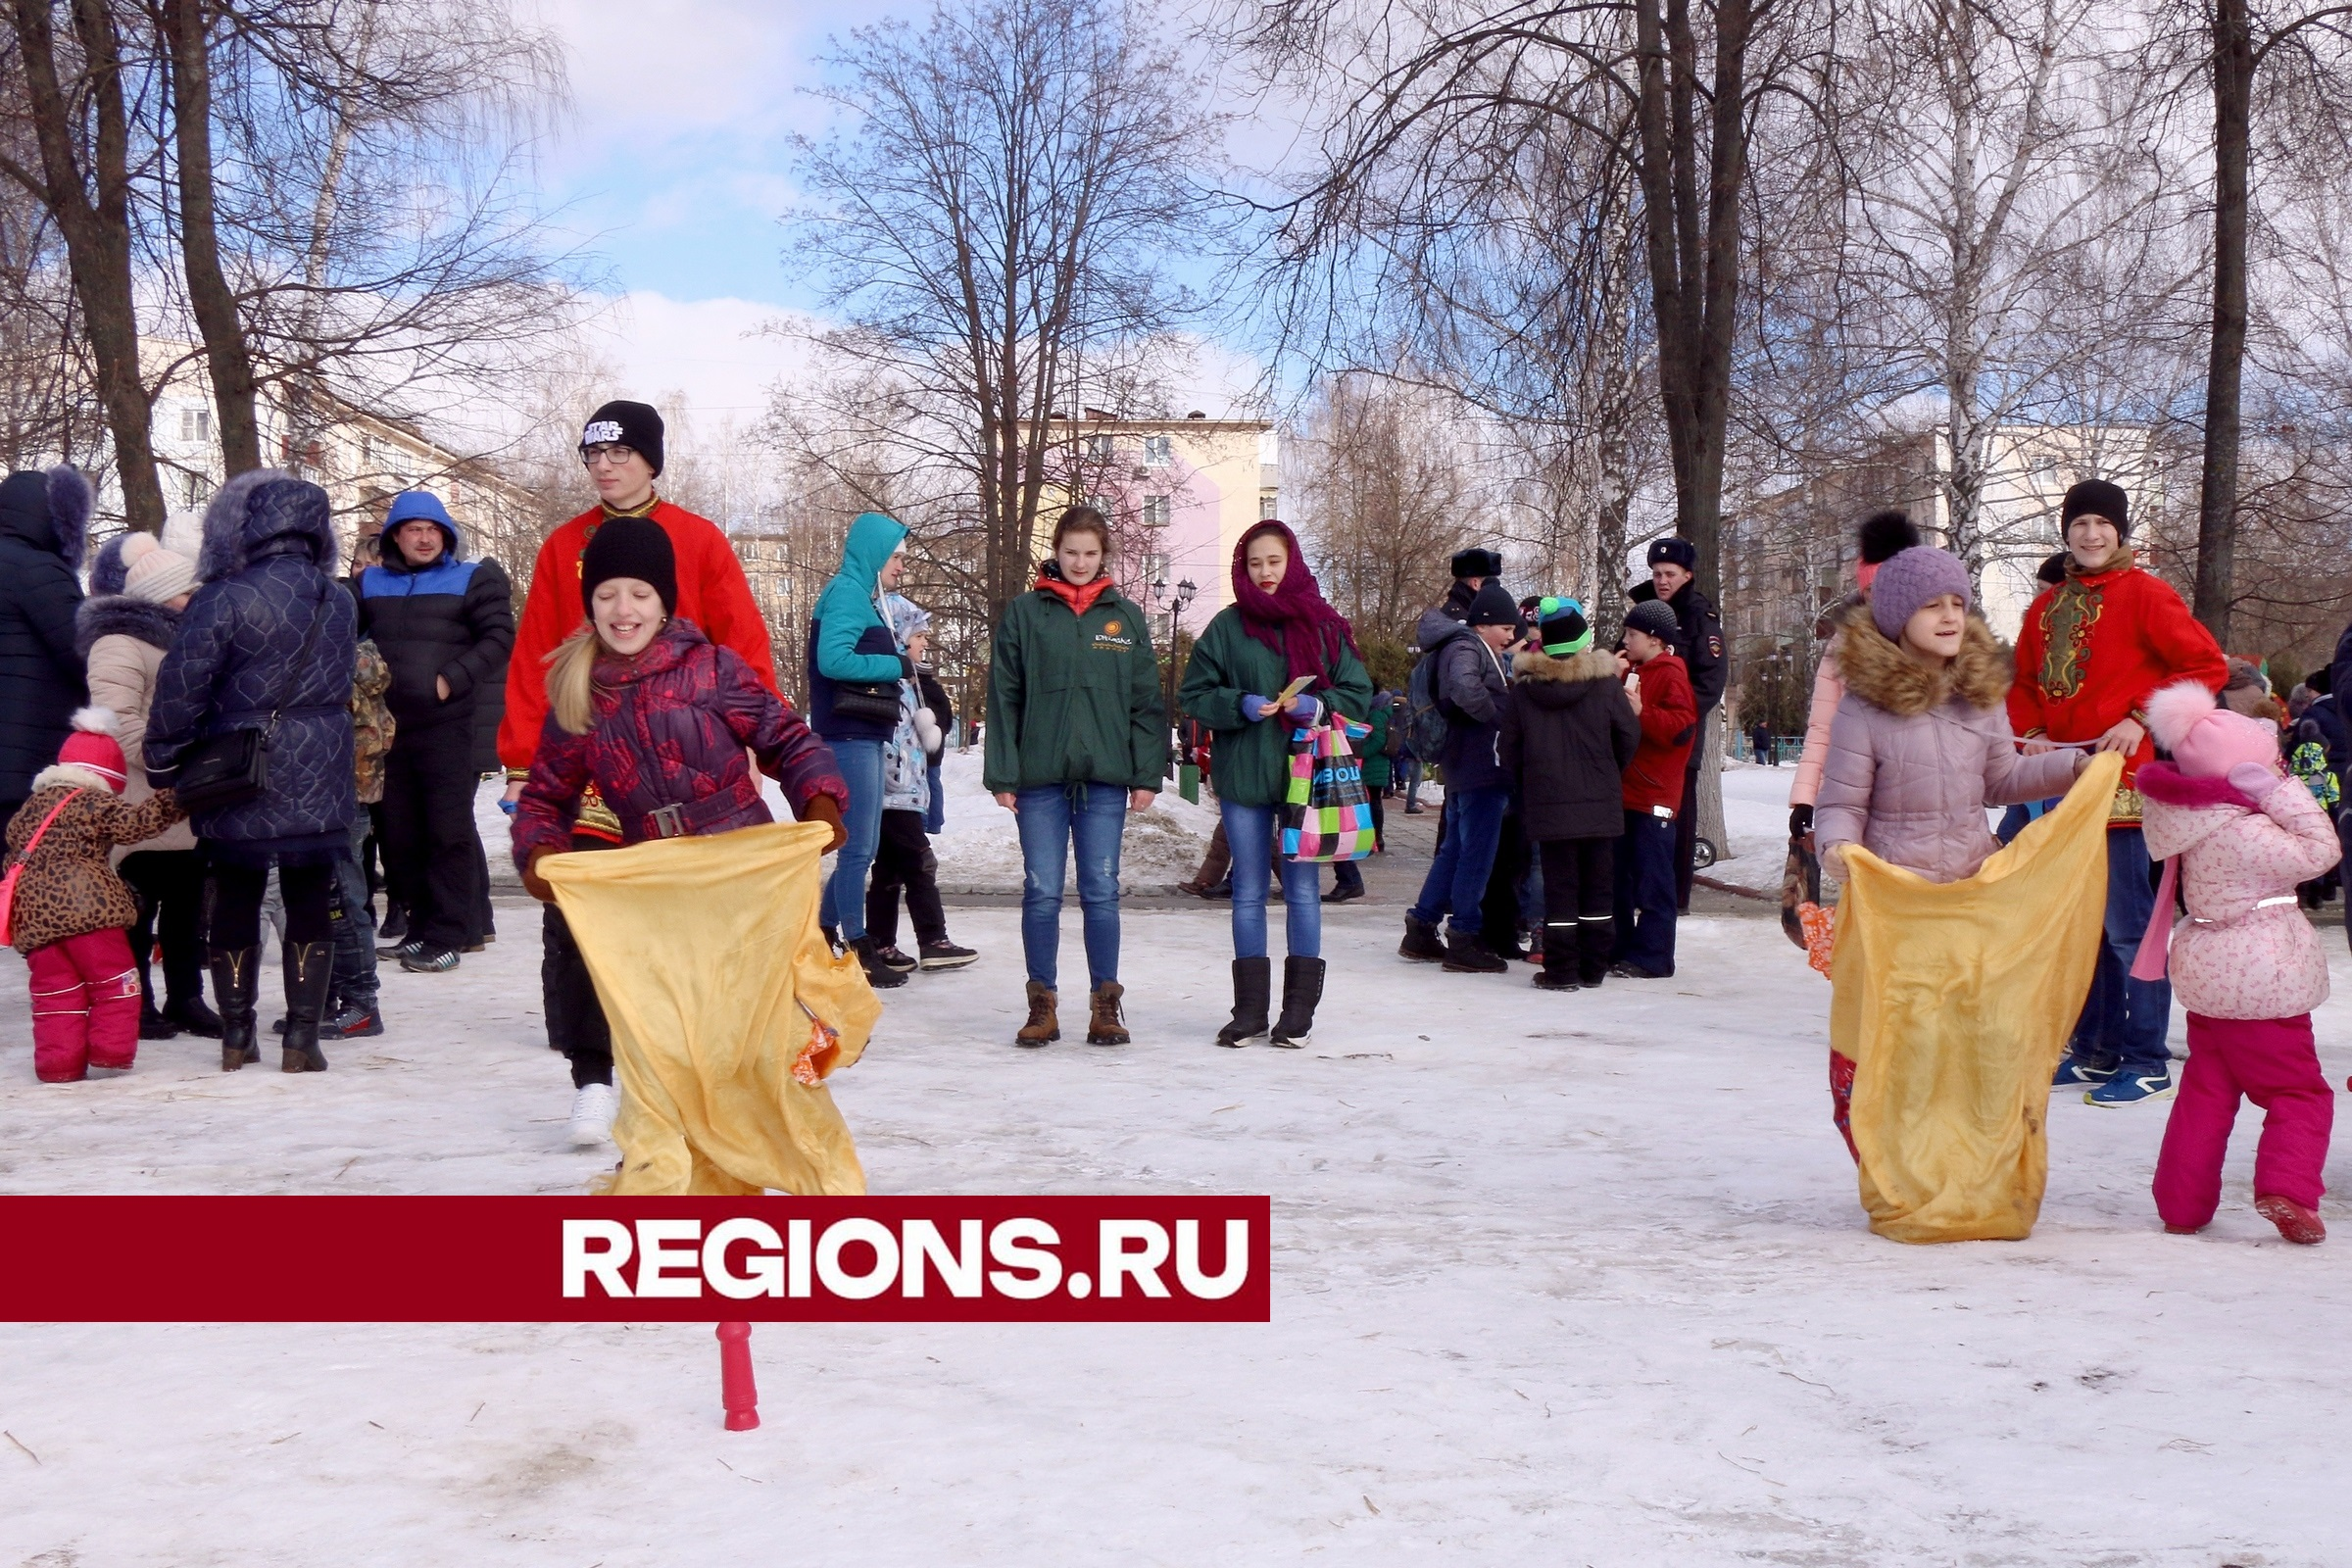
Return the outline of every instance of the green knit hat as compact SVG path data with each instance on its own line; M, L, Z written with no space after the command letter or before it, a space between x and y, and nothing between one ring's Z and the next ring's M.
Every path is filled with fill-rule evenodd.
M1539 629L1544 654L1554 657L1570 657L1587 651L1592 646L1593 634L1581 604L1577 599L1546 596L1540 603L1538 613Z

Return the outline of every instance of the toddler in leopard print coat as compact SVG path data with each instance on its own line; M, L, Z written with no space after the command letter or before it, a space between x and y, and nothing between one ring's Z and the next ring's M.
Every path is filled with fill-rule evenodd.
M2266 1110L2254 1172L2255 1206L2290 1243L2313 1244L2326 1237L2317 1209L2332 1122L2332 1095L2316 1058L2311 1012L2328 994L2328 971L2316 935L2299 906L2296 889L2336 863L2341 854L2333 826L2306 788L2280 769L2276 726L2220 708L2204 685L2191 680L2156 692L2146 705L2150 730L2174 760L2144 764L2138 773L2147 850L2166 866L2155 912L2132 972L2139 979L2169 978L2187 1011L2189 1056L2169 1120L2154 1179L2155 1202L2168 1231L2193 1234L2211 1221L2219 1203L2223 1162L2241 1095ZM2184 896L2186 917L2172 925L2176 884Z
M127 779L124 755L114 735L114 714L87 707L74 715L74 728L54 764L33 777L33 793L6 827L6 867L20 867L8 913L8 939L28 960L36 1076L50 1084L82 1080L90 1068L128 1070L135 1054L142 993L125 930L137 917L133 896L109 863L110 851L152 838L184 816L168 788L132 807L120 800Z

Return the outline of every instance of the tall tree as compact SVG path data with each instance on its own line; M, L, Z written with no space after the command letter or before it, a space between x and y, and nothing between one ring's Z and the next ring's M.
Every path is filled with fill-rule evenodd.
M100 398L114 443L117 475L131 527L159 530L166 512L151 440L152 400L141 372L138 320L134 299L133 184L144 171L135 168L124 41L107 0L70 0L71 37L61 41L54 26L56 0L10 0L25 107L37 144L38 168L29 168L10 151L0 151L0 172L42 202L63 237Z
M2352 66L2352 6L2292 1L2268 15L2257 14L2248 0L2202 0L2205 41L2202 66L2211 92L2214 197L2212 314L2197 527L2194 612L2226 647L2230 641L2249 305L2248 268L2257 77L2272 63L2276 95L2288 110L2279 128L2289 135L2340 146L2352 122L2352 89L2347 89L2347 66Z
M818 276L847 324L824 340L832 354L903 385L933 424L941 454L967 474L981 546L983 596L991 616L1028 584L1040 507L1054 477L1054 414L1075 414L1091 398L1089 361L1182 320L1193 301L1170 272L1170 250L1201 220L1206 197L1195 178L1216 122L1194 75L1125 0L984 0L936 8L919 29L896 22L857 30L830 60L834 79L822 92L846 123L825 141L800 141L801 179L816 206L794 215L793 260Z
M176 155L178 248L190 309L202 337L225 472L230 476L263 466L253 358L235 293L223 270L216 190L211 9L205 0L164 0L157 18L168 62L172 142Z
M1495 8L1453 3L1366 19L1338 0L1273 0L1251 28L1252 41L1280 74L1343 103L1326 140L1324 168L1283 230L1283 258L1324 273L1342 294L1352 281L1319 244L1375 209L1399 217L1404 233L1485 222L1471 195L1545 141L1568 150L1549 155L1576 178L1544 184L1545 219L1562 234L1591 232L1623 182L1651 318L1646 334L1674 481L1675 527L1697 546L1702 586L1717 589L1725 454L1740 318L1752 151L1786 117L1779 92L1826 43L1804 0L1634 0L1564 7L1525 0Z

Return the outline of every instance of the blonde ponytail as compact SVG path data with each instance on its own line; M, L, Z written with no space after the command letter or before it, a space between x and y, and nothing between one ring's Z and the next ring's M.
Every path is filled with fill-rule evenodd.
M595 728L593 665L603 649L591 622L586 622L547 657L547 693L551 710L560 727L570 734L583 735Z

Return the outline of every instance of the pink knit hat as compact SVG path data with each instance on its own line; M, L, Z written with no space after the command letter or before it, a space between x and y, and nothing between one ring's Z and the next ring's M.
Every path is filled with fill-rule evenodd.
M2170 753L2178 770L2188 777L2225 778L2233 765L2249 762L2273 767L2279 760L2278 727L2217 706L2214 692L2196 680L2184 680L2158 690L2144 704L2149 727L2158 745Z
M86 707L73 714L73 731L61 748L57 764L84 769L104 778L115 794L122 794L126 786L126 758L115 735L116 715L104 708Z

